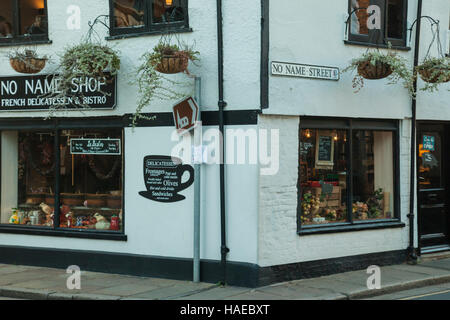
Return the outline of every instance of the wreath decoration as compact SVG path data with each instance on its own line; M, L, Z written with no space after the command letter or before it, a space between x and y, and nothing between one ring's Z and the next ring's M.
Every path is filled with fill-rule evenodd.
M89 166L98 179L103 180L107 180L113 177L120 166L120 158L118 157L115 161L109 173L105 174L99 171L99 170L95 164L94 158L93 156L89 156L88 163Z

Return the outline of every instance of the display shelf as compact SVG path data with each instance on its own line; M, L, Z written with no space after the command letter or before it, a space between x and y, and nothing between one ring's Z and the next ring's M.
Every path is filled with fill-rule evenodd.
M121 209L119 208L98 208L92 207L76 206L72 206L74 207L68 206L70 207L70 211L74 213L74 214L78 214L75 212L81 212L86 213L92 211L101 212L106 214L110 212L117 213L119 213ZM22 204L18 206L19 211L20 210L41 210L40 205ZM53 206L49 206L52 208L53 210Z

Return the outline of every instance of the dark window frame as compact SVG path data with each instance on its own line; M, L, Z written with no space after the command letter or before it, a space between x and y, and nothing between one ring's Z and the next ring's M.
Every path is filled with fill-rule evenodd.
M301 185L300 168L298 169L297 196L297 235L304 235L326 233L343 232L365 230L387 228L397 228L406 226L401 220L400 195L400 132L398 120L376 120L372 119L368 120L345 118L329 118L301 117L300 122L298 136L299 137L298 154L298 163L300 163L300 153L302 134L302 129L346 130L348 141L346 148L347 156L347 213L347 221L342 223L333 223L303 226L301 222L302 209L301 202L302 189ZM353 221L351 206L353 202L353 167L352 163L353 155L353 130L391 131L393 135L393 163L394 175L393 180L394 194L393 217L388 219Z
M381 35L376 35L377 31L369 30L369 35L356 35L351 33L351 16L348 23L347 32L347 37L349 39L345 43L362 45L373 46L387 47L389 41L393 47L400 48L405 48L407 40L407 26L408 4L408 0L402 0L403 4L403 21L402 32L403 36L402 39L390 38L388 36L387 23L388 25L388 8L386 4L388 0L377 0L382 2L381 6L382 14L382 20ZM351 0L348 0L348 14L350 15L352 12ZM377 44L377 38L381 38Z
M152 23L152 9L153 11L152 2L154 0L145 0L145 6L144 25L141 27L137 27L119 28L115 27L114 0L109 0L110 16L110 37L123 36L136 36L150 34L156 34L173 33L191 31L189 25L188 0L179 0L182 2L182 6L186 8L184 15L184 20L175 22L163 23Z
M36 131L44 129L53 132L55 136L55 146L56 150L55 155L56 168L60 167L60 158L59 147L60 131L68 129L77 129L81 130L98 129L120 129L122 133L121 143L122 153L122 174L125 178L125 158L124 154L125 146L125 124L122 117L94 119L80 119L74 118L46 120L35 120L27 119L28 125L23 125L23 121L18 119L3 119L0 122L0 131L11 130L17 130ZM60 206L60 192L59 181L60 175L57 171L55 175L55 213L53 227L11 225L7 224L0 224L0 233L20 234L24 234L45 236L68 237L106 240L127 241L127 236L125 233L126 214L125 209L125 179L122 178L122 231L102 230L93 230L85 229L79 230L64 228L59 226Z
M44 9L45 15L47 19L47 31L45 34L29 35L18 35L19 28L18 26L20 22L20 15L19 0L8 0L12 2L13 12L13 21L11 22L13 31L13 38L8 38L0 37L0 46L14 45L19 44L45 44L50 43L48 35L48 29L49 25L48 12L47 0L44 0Z

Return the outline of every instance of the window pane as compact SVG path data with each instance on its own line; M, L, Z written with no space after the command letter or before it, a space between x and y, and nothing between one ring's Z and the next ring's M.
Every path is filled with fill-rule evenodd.
M354 12L351 17L351 33L354 34L364 35L368 35L368 24L367 24L369 16L367 10L362 8L368 8L371 4L371 0L351 0L351 13L356 9L360 8L361 9Z
M353 169L353 220L383 219L393 217L394 193L393 136L393 132L383 131L362 131L358 130L353 132L353 161L352 165Z
M12 24L13 20L12 18L13 16L12 3L13 2L4 0L0 2L0 38L3 37L12 37L13 31Z
M442 187L442 165L441 161L442 157L441 142L441 136L439 132L425 132L420 136L419 153L419 173L418 182L422 189L438 188Z
M153 23L166 23L184 21L185 9L182 4L182 0L153 0Z
M2 164L1 175L2 179L1 194L1 223L53 227L54 189L55 173L54 139L53 132L40 131L36 132L16 131L2 131L1 136L1 160Z
M38 35L47 34L47 17L46 17L44 0L19 0L20 19L19 26L19 35Z
M142 27L145 23L145 0L114 0L114 9L115 27L119 28L128 27Z
M403 11L403 0L387 0L387 32L389 38L402 39L403 37L403 18L404 20Z
M121 150L122 130L65 130L61 132L60 139L61 161L60 174L61 208L60 219L61 227L84 229L121 231L122 205L122 154ZM108 149L106 145L111 143L116 147L114 154L89 154L89 152L96 149L98 153ZM74 143L79 144L81 149L71 150L71 142L73 138L72 147Z
M301 129L299 176L301 187L301 221L303 225L343 222L347 220L346 207L346 192L347 166L346 155L347 133L343 130L331 130Z

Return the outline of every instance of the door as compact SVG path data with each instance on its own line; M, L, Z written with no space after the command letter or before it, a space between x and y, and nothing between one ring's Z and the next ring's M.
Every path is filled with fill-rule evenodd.
M448 151L444 146L448 145L448 140L446 130L443 125L421 125L418 131L418 182L419 194L418 198L419 212L418 220L419 226L419 246L422 252L427 252L448 249L449 242L448 203L448 169L447 165Z

